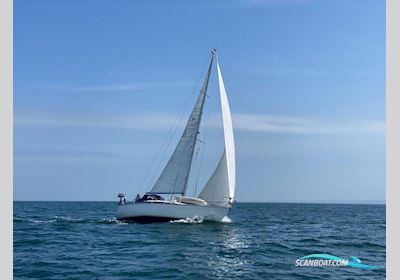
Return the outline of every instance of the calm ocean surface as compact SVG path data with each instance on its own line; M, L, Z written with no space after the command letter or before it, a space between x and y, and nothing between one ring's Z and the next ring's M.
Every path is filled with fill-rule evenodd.
M385 205L297 204L236 203L230 214L231 223L187 223L129 224L117 222L115 218L117 203L113 202L14 202L14 279L21 279L228 279L385 279L385 269L365 270L355 268L323 267L295 267L295 260L305 255L315 253L327 253L346 258L353 256L360 258L363 263L371 265L385 265Z

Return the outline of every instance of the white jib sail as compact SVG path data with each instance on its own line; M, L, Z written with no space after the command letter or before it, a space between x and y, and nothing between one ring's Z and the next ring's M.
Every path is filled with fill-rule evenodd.
M235 164L235 151L233 131L232 121L229 104L221 72L218 61L217 64L219 87L221 104L222 117L224 132L224 141L225 145L223 154L216 168L205 186L198 197L212 204L223 206L229 206L233 201L235 193L235 177L236 173Z

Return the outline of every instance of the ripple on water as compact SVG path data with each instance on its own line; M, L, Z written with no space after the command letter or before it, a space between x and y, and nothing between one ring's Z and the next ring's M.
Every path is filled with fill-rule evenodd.
M357 256L367 264L385 265L385 206L374 205L356 206L326 205L251 204L237 203L224 223L207 222L194 218L159 224L140 224L119 222L115 217L115 204L106 202L14 202L14 278L53 279L161 279L165 278L178 279L218 279L222 278L245 279L360 279L385 279L385 270L368 272L355 269L315 268L299 268L294 265L297 258L314 253L328 253L347 258L351 255Z

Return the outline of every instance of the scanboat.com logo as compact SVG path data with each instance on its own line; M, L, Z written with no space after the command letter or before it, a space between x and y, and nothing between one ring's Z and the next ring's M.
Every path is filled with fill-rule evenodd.
M315 267L328 266L347 267L351 267L363 269L380 269L385 267L381 266L367 265L362 263L361 260L354 256L352 256L348 259L341 258L333 255L327 254L312 254L300 258L296 260L296 266L302 266L300 267L308 266Z

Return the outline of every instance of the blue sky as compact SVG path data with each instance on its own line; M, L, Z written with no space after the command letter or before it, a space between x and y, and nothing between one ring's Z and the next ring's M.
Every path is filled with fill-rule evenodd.
M182 115L188 115L213 47L217 47L233 116L237 155L237 201L385 201L385 1L353 0L325 1L321 0L115 1L88 0L84 1L29 1L15 0L14 5L14 200L115 200L117 192L126 192L129 198L149 188L174 145L159 156L160 147L170 136L187 99L189 103ZM212 170L219 155L221 132L217 116L218 104L215 74L211 81L202 137L206 143L199 175L199 189ZM184 121L177 125L179 135Z

